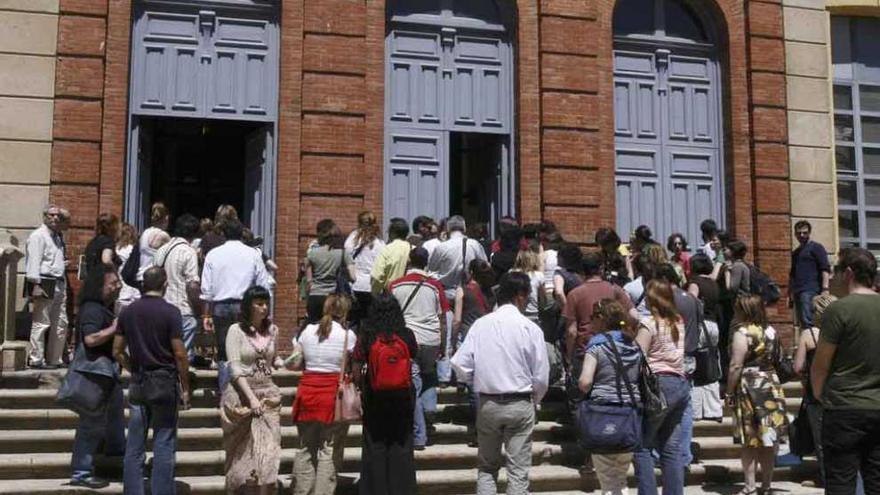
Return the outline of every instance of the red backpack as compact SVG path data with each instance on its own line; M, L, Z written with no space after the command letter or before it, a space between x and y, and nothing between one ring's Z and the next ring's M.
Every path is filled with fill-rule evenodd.
M368 366L368 371L372 390L377 391L403 390L411 388L411 357L408 346L398 335L379 336L370 347Z

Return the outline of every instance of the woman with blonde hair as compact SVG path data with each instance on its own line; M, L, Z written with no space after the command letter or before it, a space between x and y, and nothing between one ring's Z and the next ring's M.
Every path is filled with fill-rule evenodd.
M524 273L530 278L530 292L526 307L524 311L524 315L536 324L540 325L539 313L539 309L544 301L546 296L544 288L544 273L541 261L540 244L536 248L522 249L518 252L511 271Z
M140 262L137 279L142 280L144 272L153 265L155 253L166 243L170 241L171 238L167 231L170 220L170 212L163 202L156 202L151 206L150 215L150 226L141 234L139 242L140 258Z
M634 462L640 495L658 494L652 450L659 451L664 495L683 495L684 485L685 446L681 444L683 415L690 403L690 385L684 370L685 333L683 320L675 305L673 287L662 279L653 279L647 284L645 297L649 314L640 321L636 341L644 352L648 366L657 377L662 391L667 401L667 407L660 414L645 421L642 448L635 453Z
M226 239L224 232L224 227L226 223L232 220L239 220L238 213L234 206L227 204L221 204L216 211L214 219L210 230L203 234L199 243L200 254L202 261L211 250L225 243Z
M778 352L779 339L774 328L768 323L763 300L760 295L741 295L734 303L734 321L739 323L732 337L727 387L728 395L728 405L732 406L734 417L734 442L742 445L741 458L745 481L741 495L768 493L771 487L775 459L779 445L786 440L788 424L783 391L775 369L775 356ZM756 487L756 472L758 463L761 469L762 483L760 490Z
M134 243L138 241L138 234L136 228L132 225L128 223L123 223L120 228L120 233L116 243L115 252L120 261L119 272L120 280L122 287L117 302L116 314L134 301L140 298L140 291L136 288L128 285L122 280L121 271L131 254L134 247Z
M349 424L334 421L335 405L340 374L346 372L349 356L356 343L356 335L345 327L351 305L350 299L345 295L330 294L324 300L322 316L319 323L307 325L295 341L294 353L288 361L295 368L304 369L293 405L293 422L298 426L299 444L294 460L293 474L295 479L294 495L333 495L336 485L336 473L341 466L345 440Z
M242 300L240 321L229 328L225 344L231 379L222 394L220 410L224 449L226 453L226 489L229 494L248 493L270 494L275 492L281 453L281 433L280 424L281 392L271 377L276 354L276 341L278 330L269 318L271 296L268 290L260 286L254 286L245 292Z
M344 246L346 252L354 262L356 274L352 289L354 297L352 312L350 317L352 324L358 327L360 323L367 315L372 299L370 275L376 258L385 245L381 238L381 231L376 215L369 211L363 211L358 214L357 221L359 226L348 235L345 241Z

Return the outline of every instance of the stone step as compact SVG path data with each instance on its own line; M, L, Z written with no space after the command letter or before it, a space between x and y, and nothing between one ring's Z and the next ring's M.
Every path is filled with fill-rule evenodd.
M26 429L11 431L4 431L0 436L0 454L70 452L72 448L75 432L75 428L60 428L56 429ZM218 426L204 428L179 428L178 433L178 449L182 451L205 450L222 450L222 431ZM533 437L534 441L564 441L574 439L575 432L573 425L552 421L540 421L535 426ZM435 423L436 433L431 436L431 442L438 444L466 443L471 440L465 424ZM730 437L733 426L732 418L728 417L721 422L707 421L696 421L694 428L694 438L698 441L703 438L720 437ZM282 444L284 448L295 448L298 441L298 434L295 426L282 426ZM350 446L360 446L362 426L354 423L350 428L346 443Z
M67 452L66 453L0 454L0 479L43 479L62 478L70 474L71 455ZM467 469L477 465L477 448L459 444L454 445L435 445L415 453L416 468L420 470L453 469ZM225 452L221 450L210 451L183 451L177 453L176 472L177 476L207 476L222 475L224 471ZM562 464L565 453L564 446L545 442L532 442L533 464ZM343 471L356 471L360 468L361 447L346 447L344 452ZM281 459L281 473L292 473L292 465L296 449L283 449ZM108 459L98 458L96 466L98 470L107 465Z
M33 370L29 369L20 371L5 371L0 374L0 389L20 389L57 388L67 371L66 369L46 370ZM191 369L190 374L191 385L194 390L203 388L212 389L217 389L217 370ZM273 379L279 387L292 387L297 385L301 372L285 370L274 370ZM123 372L122 379L123 383L127 385L130 376L128 372Z
M530 492L548 495L581 494L588 493L598 488L594 473L586 473L575 467L552 465L534 465L530 471ZM740 489L743 475L740 462L736 460L726 460L690 466L686 479L688 487L685 493L692 495L707 493L735 493ZM472 468L456 469L421 470L416 473L420 495L438 495L473 494L477 470ZM93 491L66 486L69 478L63 476L53 479L27 480L27 491L28 495L66 495L95 493L111 495L122 494L122 484L116 481L105 489ZM815 463L806 463L802 466L776 468L774 475L774 487L793 495L817 495L823 492L817 489L803 489L796 482L811 477L816 469ZM224 493L224 477L219 475L204 476L179 476L176 480L178 492L196 495L220 495ZM338 493L346 495L356 493L354 485L358 477L356 472L340 472ZM22 493L22 480L0 480L0 495L17 495ZM291 476L282 470L280 482L287 494L291 483ZM506 474L502 468L499 478L499 490L503 492L506 486ZM631 467L628 486L636 487Z

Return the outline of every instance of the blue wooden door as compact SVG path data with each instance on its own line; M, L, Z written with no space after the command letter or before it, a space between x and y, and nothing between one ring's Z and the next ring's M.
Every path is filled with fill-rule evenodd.
M386 168L384 190L386 223L389 218L398 217L410 220L419 215L425 215L435 218L445 217L448 211L448 133L429 129L399 129L387 133L385 146Z
M723 222L722 193L722 173L720 151L720 101L718 93L718 68L712 57L698 50L634 43L617 43L614 54L615 159L616 175L617 229L626 234L643 224L651 226L659 240L674 232L682 233L691 240L699 239L699 223L709 217Z
M252 132L246 139L245 150L245 165L244 196L242 218L255 234L264 238L264 250L271 256L274 250L275 216L274 160L272 155L274 150L274 130L273 125L267 124Z
M188 5L172 6L165 4L137 3L132 38L131 113L141 115L232 119L271 122L277 113L278 63L278 40L277 15L272 11L252 11L236 9L199 9Z
M466 2L461 5L445 1L431 7L432 2L400 2L392 7L399 10L391 18L392 26L386 38L386 126L384 196L386 221L395 216L409 219L422 214L438 219L449 215L449 132L470 132L508 134L512 128L512 54L504 26L500 24L495 2ZM470 17L456 17L458 13L476 16L485 15L488 20L480 21ZM512 186L513 177L505 167L504 179ZM503 165L510 168L509 157L505 157ZM501 210L510 211L512 200ZM508 188L504 188L504 198L509 198Z

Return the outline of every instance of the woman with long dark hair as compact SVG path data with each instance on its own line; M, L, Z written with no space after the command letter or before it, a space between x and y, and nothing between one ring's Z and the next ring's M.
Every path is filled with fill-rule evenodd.
M667 400L667 408L659 415L645 422L642 448L635 453L634 460L640 495L658 494L652 450L659 451L664 495L682 495L684 491L684 478L685 446L681 445L682 433L682 418L690 402L690 385L684 370L685 333L683 319L676 308L672 285L663 280L655 279L648 282L646 290L646 302L650 313L640 321L636 340L644 353L649 367L658 378L661 389Z
M373 390L372 370L368 366L367 374L360 378L364 409L363 420L363 444L359 490L361 495L405 495L416 493L414 454L414 391L411 386L394 390ZM373 302L368 319L364 323L354 355L355 369L359 371L364 363L372 362L370 354L377 351L376 341L399 342L411 357L416 355L418 348L414 334L406 326L399 303L392 295L382 294Z
M281 453L280 412L282 394L271 378L276 352L277 327L269 319L271 293L261 286L254 286L245 292L242 299L240 321L229 328L226 340L226 350L231 378L222 396L220 409L224 448L226 453L226 488L228 493L255 492L267 494L275 490Z
M100 264L111 265L118 268L121 264L120 258L117 255L115 249L116 240L119 236L120 232L120 225L118 217L111 213L100 213L96 220L95 235L87 245L84 252L85 258L85 267L87 271L95 268Z
M344 440L348 430L348 423L335 421L335 406L340 374L345 372L347 357L355 347L356 335L345 327L352 302L347 296L332 294L325 297L323 304L323 315L318 323L307 325L296 339L294 353L291 357L293 368L302 367L304 372L300 380L293 406L293 421L299 432L299 445L294 461L293 473L295 480L294 495L333 495L336 485L336 472L341 468Z

